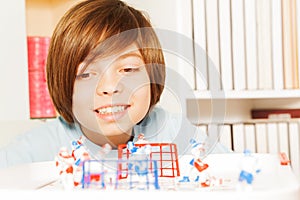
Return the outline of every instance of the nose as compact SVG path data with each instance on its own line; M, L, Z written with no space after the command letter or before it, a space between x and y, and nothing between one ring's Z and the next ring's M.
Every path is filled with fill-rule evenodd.
M123 90L123 86L118 78L113 75L109 74L105 74L107 75L103 75L99 81L99 82L96 89L97 94L101 96L111 96L122 92Z
M102 94L105 95L112 95L118 93L118 90L113 90L111 91L103 91Z

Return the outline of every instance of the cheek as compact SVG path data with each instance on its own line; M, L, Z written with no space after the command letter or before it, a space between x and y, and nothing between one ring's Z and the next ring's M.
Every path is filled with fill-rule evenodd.
M135 91L133 92L133 96L136 97L141 98L139 99L148 100L145 103L149 101L150 102L151 91L150 84L148 83L146 83L143 85Z
M85 109L92 105L93 105L94 99L95 84L75 84L74 86L72 102L73 104L73 109L85 108Z
M84 85L86 84L76 84L76 82L74 86L72 107L75 118L81 125L94 129L98 128L94 125L98 123L96 123L96 120L93 112L92 111L94 103L94 94L95 86L93 86L93 84Z
M148 111L150 105L151 95L150 84L146 84L135 91L131 97L131 101L133 102L135 112L138 112L142 114L143 115L145 115Z

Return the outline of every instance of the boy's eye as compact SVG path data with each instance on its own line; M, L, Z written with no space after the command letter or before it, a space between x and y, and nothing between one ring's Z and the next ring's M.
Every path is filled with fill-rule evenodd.
M128 68L124 68L119 71L125 73L136 72L140 70L140 68L138 67L126 67Z
M89 79L91 77L91 73L83 73L78 75L77 74L76 79Z

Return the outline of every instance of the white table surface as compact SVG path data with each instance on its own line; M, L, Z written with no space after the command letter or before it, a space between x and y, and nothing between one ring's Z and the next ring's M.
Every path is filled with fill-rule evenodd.
M215 191L207 190L172 190L168 191L162 190L143 191L105 190L64 190L57 187L59 177L56 170L54 161L28 164L18 166L0 170L0 194L8 196L10 200L19 198L23 200L46 199L64 198L71 199L101 199L105 198L116 199L138 198L147 199L176 198L184 199L189 198L201 198L213 200L222 199L238 199L261 200L271 199L274 200L300 200L300 189L299 182L289 166L283 167L279 164L277 159L271 158L267 155L258 155L263 160L262 175L257 180L259 183L252 192L240 192L232 190L219 190ZM237 154L222 154L220 155L211 155L205 160L210 166L211 172L217 174L222 172L226 176L230 176L238 170L238 160L242 156ZM186 157L180 159L180 165L190 159ZM184 170L182 170L180 174L184 174Z

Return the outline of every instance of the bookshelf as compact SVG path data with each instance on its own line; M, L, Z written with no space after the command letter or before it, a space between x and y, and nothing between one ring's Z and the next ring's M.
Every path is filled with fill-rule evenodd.
M281 90L262 90L248 91L244 90L244 91L224 91L214 92L215 96L213 97L219 99L224 97L225 95L226 99L256 99L260 100L267 99L274 99L272 98L278 99L282 99L282 100L287 98L290 99L296 99L300 98L300 91L299 89L289 90L288 89L284 90L283 89ZM212 92L208 91L195 91L194 94L195 94L195 98L199 99L203 99L203 100L212 98Z
M251 109L291 109L300 107L300 98L298 94L300 91L295 91L291 94L285 91L281 93L279 92L270 91L269 94L260 91L256 92L229 92L224 100L223 95L213 97L211 99L211 94L207 92L198 92L197 90L195 97L187 100L187 116L192 122L196 124L200 122L205 123L211 123L212 111L215 109L220 109L219 106L225 106L225 109L221 108L220 115L221 120L217 119L217 123L233 123L246 121L251 120Z
M26 5L25 10L26 8L26 29L27 35L34 36L51 36L54 29L57 23L62 16L65 12L69 8L76 3L80 1L81 0L25 0Z
M271 153L285 152L291 159L293 168L299 178L300 156L299 152L300 148L300 122L299 118L285 118L276 116L276 120L272 119L252 119L251 109L259 109L263 110L270 109L278 110L283 109L298 109L300 105L299 69L300 15L300 3L295 0L282 1L278 0L233 0L229 2L221 0L213 6L206 6L210 0L197 1L193 0L195 6L202 7L208 15L201 13L193 12L194 22L205 21L205 25L215 20L207 19L217 14L219 21L219 36L215 38L221 46L218 53L220 60L224 59L223 55L231 56L232 65L230 66L232 73L228 74L228 70L222 71L224 65L228 67L227 63L221 62L221 69L220 74L213 74L222 78L223 85L219 90L210 85L211 74L207 73L202 77L200 71L196 76L196 85L193 95L187 99L187 117L195 124L205 130L210 124L219 126L220 141L237 152L241 152L246 148L258 153L262 152ZM230 39L223 31L226 27L223 23L227 22L230 27L227 32L231 31ZM204 26L200 23L204 33L212 32L211 26ZM199 24L193 23L194 33L199 34ZM198 43L202 47L210 47L209 41L201 39L207 43ZM209 51L204 48L208 55L208 60L219 60L213 57L209 59ZM216 62L214 68L219 69L220 62ZM209 87L203 88L201 84L205 85L206 81ZM227 84L233 82L233 86L229 88ZM201 68L196 65L196 69Z
M208 13L214 12L218 16L220 29L219 36L215 38L221 46L219 50L219 58L224 60L224 54L233 59L229 75L227 70L220 71L220 76L223 83L221 89L216 89L209 85L210 75L207 76L208 87L203 89L201 82L205 82L201 76L200 72L196 74L196 86L192 97L188 99L187 110L187 114L190 120L195 123L203 121L208 123L214 120L212 116L215 109L219 109L220 105L224 105L223 113L220 112L221 117L215 117L218 122L233 123L251 120L251 109L272 109L299 108L300 104L299 71L298 55L299 29L300 4L293 0L289 1L273 0L262 0L258 1L246 0L218 1L218 3L209 7L207 5L208 0L201 1L193 0L194 6L203 7L204 13ZM196 22L205 20L206 24L211 23L213 14L203 16L203 13L194 12L192 16ZM231 28L226 30L231 33L231 37L222 31L226 28L225 21ZM199 34L198 23L193 23L195 34ZM210 32L211 26L206 25L202 31L207 33ZM207 43L203 45L199 43L199 46L210 47L209 42L203 39ZM216 62L214 67L219 69L220 62ZM233 82L233 87L228 88L228 83ZM207 58L211 60L217 60L217 58ZM204 49L207 53L209 57L209 51Z

